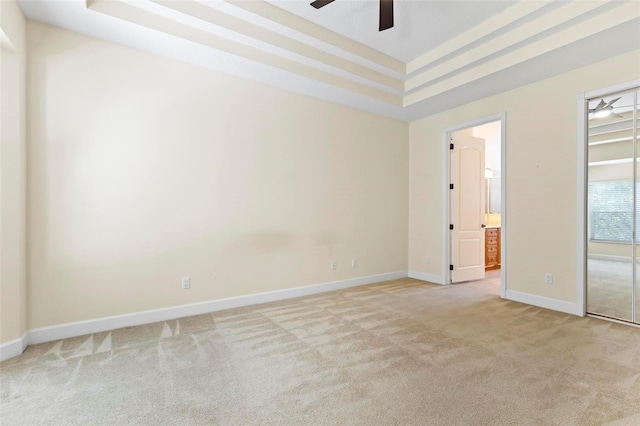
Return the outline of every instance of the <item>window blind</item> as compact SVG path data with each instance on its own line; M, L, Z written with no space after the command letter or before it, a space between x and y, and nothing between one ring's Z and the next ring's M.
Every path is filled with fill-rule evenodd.
M633 181L607 181L603 182L589 182L589 209L589 239L599 241L622 242L631 243L632 239L633 226ZM640 229L640 224L637 217L636 222L636 240ZM637 208L640 205L637 200Z

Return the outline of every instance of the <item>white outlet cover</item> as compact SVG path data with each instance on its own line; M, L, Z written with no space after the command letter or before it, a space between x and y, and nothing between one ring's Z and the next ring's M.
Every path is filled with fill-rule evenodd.
M188 277L183 277L182 280L182 288L185 289L189 289L190 287L190 278Z

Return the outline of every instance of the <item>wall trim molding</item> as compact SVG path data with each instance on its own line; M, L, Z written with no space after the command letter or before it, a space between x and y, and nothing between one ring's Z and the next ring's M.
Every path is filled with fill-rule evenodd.
M432 274L423 272L410 270L408 273L408 277L425 281L436 284L445 285L445 281L441 275Z
M117 329L124 327L134 326L163 321L235 308L310 295L397 279L405 278L409 275L407 270L372 275L305 286L208 301L119 315L57 325L29 330L22 338L13 340L0 345L2 361L21 354L28 345L41 343Z
M506 299L539 307L578 316L584 316L584 314L581 310L581 306L577 303L554 299L529 293L507 289L506 292Z
M0 344L0 362L17 356L23 353L26 348L28 344L28 331L19 338Z
M584 316L586 312L586 266L587 244L587 212L586 208L587 186L586 180L587 174L587 146L586 139L588 122L587 117L587 102L584 94L579 94L577 98L577 127L576 160L576 229L576 281L575 286L576 296L575 300L581 310L581 315Z

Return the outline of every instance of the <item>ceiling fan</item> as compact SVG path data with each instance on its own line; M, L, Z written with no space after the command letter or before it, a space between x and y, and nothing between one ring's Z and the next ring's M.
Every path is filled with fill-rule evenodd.
M595 118L600 118L608 116L619 118L625 118L621 115L613 112L613 104L622 98L619 97L606 103L603 99L593 108L588 110L591 115L592 113Z
M392 28L394 25L393 0L379 0L380 5L379 22L379 31L383 31L387 29ZM319 9L331 3L336 0L316 0L309 4L314 8Z

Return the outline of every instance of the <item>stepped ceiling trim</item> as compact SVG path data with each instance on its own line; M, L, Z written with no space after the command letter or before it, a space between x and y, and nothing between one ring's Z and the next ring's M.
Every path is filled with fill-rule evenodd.
M520 66L531 65L528 78L531 82L567 70L572 54L584 53L586 44L594 43L593 62L640 47L640 2L634 0L506 1L498 13L467 28L449 34L446 41L406 62L376 49L376 39L369 35L370 46L347 36L353 29L345 27L344 34L333 31L290 11L295 9L291 2L256 0L96 0L40 1L18 0L23 12L29 18L148 51L394 118L408 121L423 114L455 106L470 100L509 89L499 76ZM540 61L561 55L567 59L540 67ZM427 12L442 2L427 1L419 7ZM593 40L614 40L616 48L609 49ZM407 41L415 52L420 42L409 35ZM486 2L460 0L471 9ZM396 0L395 7L400 10L409 0ZM584 65L584 58L575 58L575 64ZM395 21L398 28L404 24L401 19ZM412 20L420 20L421 16L410 16Z

